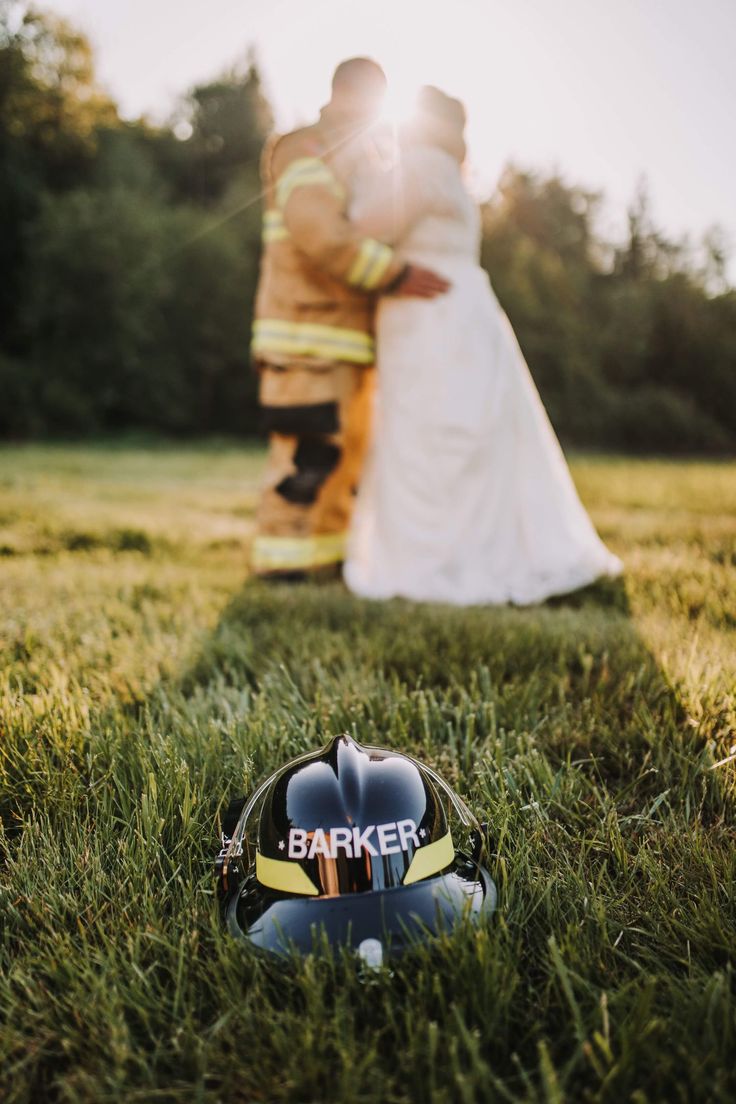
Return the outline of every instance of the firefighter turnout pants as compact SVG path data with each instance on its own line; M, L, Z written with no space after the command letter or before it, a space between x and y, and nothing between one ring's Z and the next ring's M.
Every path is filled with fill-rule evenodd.
M269 449L265 480L257 515L257 527L251 554L253 572L263 575L312 571L340 563L344 559L347 531L369 437L374 369L345 363L322 367L261 365L260 396L263 427L269 432Z

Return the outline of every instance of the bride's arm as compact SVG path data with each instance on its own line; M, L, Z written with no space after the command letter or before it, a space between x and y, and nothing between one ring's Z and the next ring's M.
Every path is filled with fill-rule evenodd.
M365 234L390 244L400 242L421 218L431 214L451 214L454 209L451 182L448 177L448 163L445 155L431 149L417 148L406 152L399 164L384 173L371 176L359 190L351 210L351 221Z
M414 197L410 195L407 186L407 174L402 166L396 166L381 174L376 174L363 182L351 211L351 220L361 232L388 244L394 244L403 238L422 213Z

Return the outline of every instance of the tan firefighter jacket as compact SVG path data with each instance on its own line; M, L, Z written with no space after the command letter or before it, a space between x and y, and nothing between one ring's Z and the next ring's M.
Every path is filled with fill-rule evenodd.
M376 292L390 284L403 268L390 246L356 232L347 216L350 177L358 157L369 152L367 144L333 115L330 107L324 109L319 123L268 142L261 161L265 201L262 260L251 351L256 362L277 365L341 362L369 366L374 360L373 325Z

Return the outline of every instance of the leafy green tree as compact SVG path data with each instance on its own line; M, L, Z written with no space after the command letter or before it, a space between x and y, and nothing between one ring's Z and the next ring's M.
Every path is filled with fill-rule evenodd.
M169 128L122 122L110 101L97 90L91 50L86 39L62 21L11 0L0 0L0 144L4 170L0 184L0 255L9 278L0 297L3 324L0 333L0 431L7 433L85 433L139 425L171 431L241 430L255 419L255 383L248 370L248 338L260 247L257 159L271 118L254 65L195 90L187 100L193 134L183 142Z
M0 132L8 143L15 143L33 157L34 166L41 172L44 185L53 188L76 184L94 155L99 127L118 125L116 105L99 88L96 81L92 48L87 38L64 20L33 8L27 10L16 26L12 18L19 5L5 3L0 23Z
M706 266L697 267L684 243L670 241L654 225L645 188L640 185L629 210L627 241L614 248L600 239L595 227L601 197L567 185L556 176L547 178L511 167L504 173L497 193L484 209L483 262L488 269L502 304L506 307L556 427L566 442L649 451L714 451L732 448L736 442L736 362L733 323L736 293L721 288L725 253L722 239L712 232L705 243ZM713 296L709 289L720 280L721 294Z
M161 133L158 148L161 168L173 187L175 197L209 205L220 200L248 168L257 165L263 144L273 125L271 110L262 92L260 78L255 64L252 60L244 72L233 70L215 81L195 87L181 104L175 121L177 134L190 130L189 137L178 140L171 131Z
M169 287L162 259L175 240L166 210L154 202L144 203L141 196L120 189L107 192L82 189L46 199L28 238L28 281L25 291L25 324L30 337L29 367L35 383L36 399L46 432L89 433L127 424L137 403L138 417L145 423L151 411L151 397L168 378L175 403L172 361L165 347L160 307Z
M197 213L188 236L183 235L168 264L173 292L167 307L170 343L181 370L185 375L194 398L190 426L200 431L255 432L258 423L256 378L249 368L249 349L252 309L258 276L261 224L259 204L252 202L260 183L254 166L230 190L215 212Z
M42 192L77 185L88 176L95 157L97 128L118 125L117 111L112 101L99 90L95 78L92 49L87 39L63 20L12 0L0 0L0 239L0 262L4 276L0 290L0 332L4 346L19 351L17 286L24 264L23 230L38 210Z
M601 270L592 225L601 198L578 188L568 188L559 177L548 178L510 167L502 176L496 196L484 206L482 262L489 271L498 296L508 312L554 422L576 438L586 431L579 415L590 416L590 402L579 403L580 397L601 386L596 361L589 347L592 289Z
M243 431L255 413L254 384L248 372L249 311L257 275L258 212L247 209L240 214L202 212L190 207L172 207L160 198L119 186L106 190L82 189L46 199L28 240L29 281L25 296L25 326L32 336L27 370L32 380L33 404L28 404L28 389L16 385L14 420L5 430L94 433L138 426L172 432Z
M615 251L612 270L604 284L605 306L600 333L600 360L607 384L626 391L617 436L628 444L639 426L639 445L645 445L641 411L648 409L650 442L658 437L663 448L720 449L731 447L736 439L736 349L733 326L736 294L723 289L724 248L713 231L705 238L704 249L708 263L698 267L686 242L670 242L654 223L646 190L640 185L628 212L628 240ZM720 284L721 293L713 295L709 289Z

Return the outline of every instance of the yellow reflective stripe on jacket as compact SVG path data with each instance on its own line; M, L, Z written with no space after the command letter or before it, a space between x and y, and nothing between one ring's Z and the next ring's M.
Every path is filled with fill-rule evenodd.
M308 185L322 185L327 187L340 199L344 198L345 193L343 188L325 163L317 157L299 158L288 166L276 183L275 191L277 206L283 209L295 188Z
M277 353L289 355L320 358L359 364L372 364L374 357L374 342L370 335L360 331L314 323L298 322L267 318L256 320L253 327L252 353Z
M393 260L393 250L388 246L374 239L365 238L347 275L348 282L366 290L371 290L378 286Z
M285 240L289 238L289 234L285 225L282 212L275 209L265 211L263 218L262 240L266 242Z
M325 566L341 562L344 558L346 546L346 533L322 534L305 537L283 537L267 535L256 535L251 550L251 564L255 571L299 570Z
M438 840L419 848L415 851L409 867L404 876L402 884L408 885L440 872L452 862L455 854L450 830Z
M264 886L286 893L295 893L303 895L319 895L319 891L301 866L296 862L273 859L256 851L256 878Z

